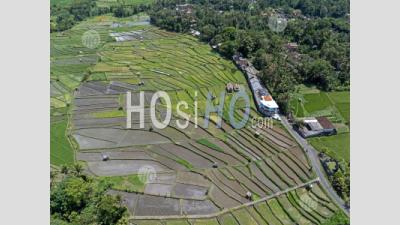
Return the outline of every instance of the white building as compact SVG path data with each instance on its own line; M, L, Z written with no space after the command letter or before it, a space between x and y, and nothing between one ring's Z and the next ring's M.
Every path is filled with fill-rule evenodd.
M278 113L279 106L278 105L273 99L271 95L265 95L261 96L260 104L262 105L260 105L263 110L266 111L266 114L273 115Z

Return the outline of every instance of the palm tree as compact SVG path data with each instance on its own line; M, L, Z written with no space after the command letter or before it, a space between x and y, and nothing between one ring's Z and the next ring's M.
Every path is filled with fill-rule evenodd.
M78 176L80 176L83 170L83 166L81 164L77 163L73 165L73 167L74 173Z
M67 165L62 165L61 168L61 173L67 175L69 173L69 169Z

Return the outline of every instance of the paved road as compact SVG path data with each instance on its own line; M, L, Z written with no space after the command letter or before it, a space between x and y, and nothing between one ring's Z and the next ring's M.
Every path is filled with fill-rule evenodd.
M350 212L348 208L345 206L345 202L339 197L330 184L330 183L326 178L323 171L322 170L320 162L317 151L303 138L295 131L294 131L292 127L289 123L286 117L282 116L281 115L282 123L291 134L302 147L304 149L310 160L313 168L320 180L320 182L325 189L329 194L334 201L338 204L345 213L349 216Z

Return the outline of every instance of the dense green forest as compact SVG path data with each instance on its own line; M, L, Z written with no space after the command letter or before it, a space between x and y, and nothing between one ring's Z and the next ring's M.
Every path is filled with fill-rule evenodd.
M178 10L175 6L182 1L172 0L162 0L157 2L151 7L150 14L152 23L165 29L178 32L186 32L192 29L200 31L200 39L213 45L218 45L218 51L223 55L229 58L238 51L246 57L251 58L256 68L261 71L260 75L265 84L275 96L283 111L287 111L289 94L295 89L296 85L301 83L315 85L319 88L326 91L337 90L348 90L350 85L350 28L348 15L349 11L349 0L337 1L333 0L323 1L300 0L284 1L274 0L252 1L228 0L192 1L191 12L186 14L184 10ZM284 30L280 32L271 28L269 24L275 17L288 22Z

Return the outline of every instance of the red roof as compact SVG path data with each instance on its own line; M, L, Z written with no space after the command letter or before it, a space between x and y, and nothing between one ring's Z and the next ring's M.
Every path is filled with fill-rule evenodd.
M265 101L272 101L273 100L271 95L266 95L268 96L262 96L262 99Z
M319 117L315 118L317 119L321 126L325 129L335 129L335 128L331 122L325 117Z

